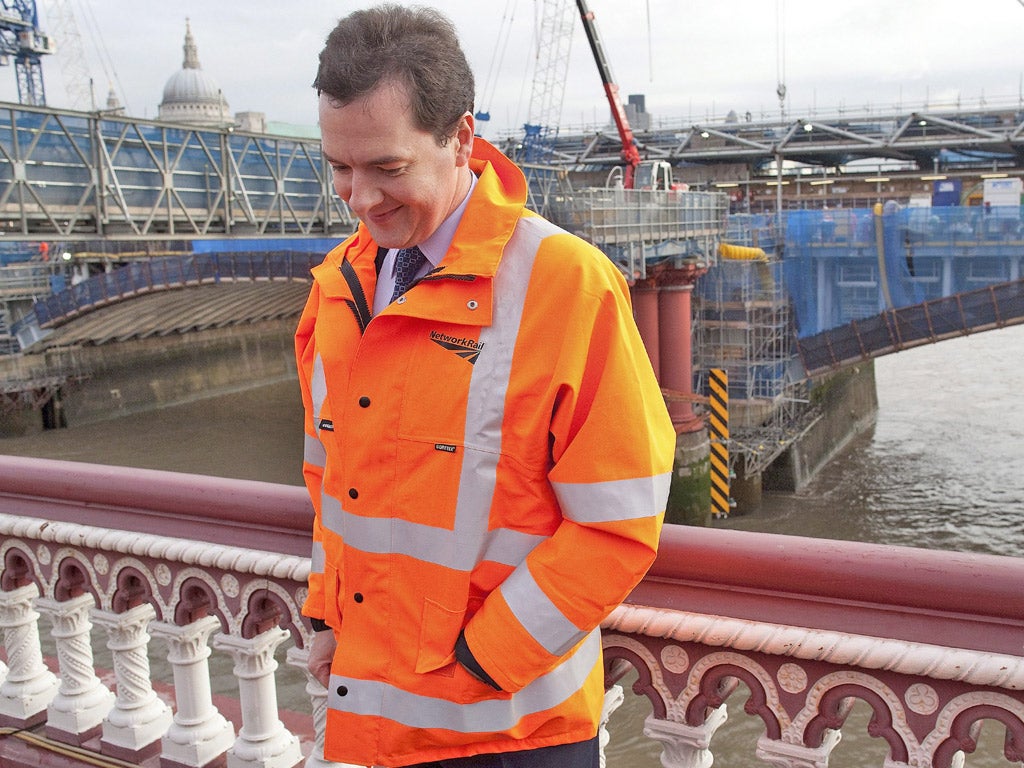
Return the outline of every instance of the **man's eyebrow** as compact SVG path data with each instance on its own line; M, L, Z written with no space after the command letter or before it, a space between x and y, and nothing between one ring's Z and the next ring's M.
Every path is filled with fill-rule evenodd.
M394 155L389 155L367 161L366 165L373 165L378 166L407 162L405 157ZM336 164L345 165L331 156L328 152L322 151L322 156L325 161L330 164Z
M368 163L368 165L374 165L379 166L406 162L406 158L396 155L388 155L375 159L371 159Z

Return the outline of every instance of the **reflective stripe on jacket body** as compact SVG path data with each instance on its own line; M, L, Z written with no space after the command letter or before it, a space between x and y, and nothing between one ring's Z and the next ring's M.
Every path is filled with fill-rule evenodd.
M477 138L472 166L479 180L445 260L401 299L370 320L365 309L374 294L376 245L363 227L314 270L314 284L295 342L306 413L306 479L317 511L310 593L303 612L329 623L339 641L328 696L326 756L331 761L394 766L480 753L531 748L585 740L595 735L603 697L599 624L643 576L655 556L674 454L674 431L631 314L625 281L603 253L525 210L525 181L515 165ZM454 648L461 629L476 659L502 690L497 692L455 663Z

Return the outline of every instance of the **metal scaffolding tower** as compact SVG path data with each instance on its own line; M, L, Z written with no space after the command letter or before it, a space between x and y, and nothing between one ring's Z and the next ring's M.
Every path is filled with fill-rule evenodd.
M795 358L794 337L789 301L783 279L781 262L776 260L734 260L723 258L698 282L695 300L695 366L698 377L698 391L708 392L710 372L715 368L728 372L730 415L730 458L735 470L749 478L764 470L799 436L806 409L798 407L805 399L806 383L791 374Z

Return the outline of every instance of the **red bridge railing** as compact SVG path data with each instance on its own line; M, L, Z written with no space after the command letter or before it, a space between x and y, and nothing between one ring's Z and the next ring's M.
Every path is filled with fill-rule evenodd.
M302 488L170 473L0 456L0 616L5 662L0 668L0 764L13 767L47 765L208 766L230 757L230 765L268 768L324 765L315 733L323 722L324 690L303 677L311 706L297 719L278 704L281 676L274 653L287 644L286 663L302 670L310 629L299 614L309 563L305 556L311 514ZM1024 760L1024 559L672 526L666 528L658 560L642 584L605 624L608 717L624 699L619 683L635 672L634 689L652 704L643 732L663 745L663 766L706 766L729 734L715 735L727 716L727 704L749 692L743 710L764 729L755 749L757 757L775 766L825 766L856 704L871 708L870 734L886 747L885 766L956 766L975 749L982 722L1005 729L1002 752L1010 765ZM149 659L165 657L174 692L155 678ZM92 649L105 640L111 656L109 672L94 661ZM236 690L233 712L210 691ZM230 671L217 671L217 660L231 659Z

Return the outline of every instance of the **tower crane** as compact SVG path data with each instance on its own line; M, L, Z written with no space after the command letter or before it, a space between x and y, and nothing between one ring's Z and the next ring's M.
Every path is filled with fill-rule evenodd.
M42 106L46 103L41 57L56 52L54 38L40 30L35 0L0 0L0 65L9 65L13 57L17 78L19 102L23 104Z
M554 155L549 141L557 131L569 60L569 48L572 33L570 0L538 0L544 9L539 26L538 57L530 108L530 121L524 126L525 132L515 157L527 172L532 184L542 178L550 181L551 173L540 170ZM584 27L590 48L600 76L620 141L623 166L612 170L608 183L612 186L612 180L626 188L671 190L682 188L673 181L671 164L664 161L642 161L639 149L625 111L596 27L594 17L585 0L575 0L576 9Z
M566 0L538 0L540 10L537 26L536 66L529 106L529 120L524 126L525 135L523 142L522 160L528 163L542 162L548 159L548 141L556 135L561 117L572 39L573 23L571 7Z

